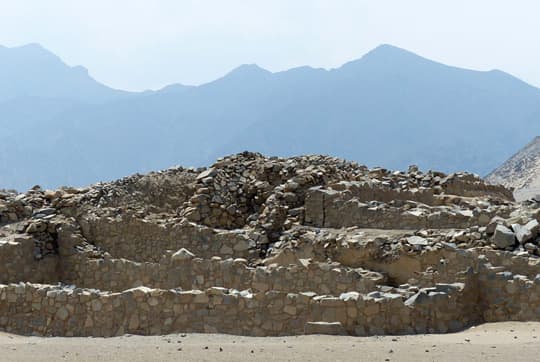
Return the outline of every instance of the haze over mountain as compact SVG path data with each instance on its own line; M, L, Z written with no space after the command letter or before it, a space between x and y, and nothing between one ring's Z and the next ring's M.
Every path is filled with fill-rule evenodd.
M93 80L83 68L66 66L58 57L36 45L17 48L0 48L0 187L24 189L36 184L49 187L67 184L81 185L174 165L195 166L209 165L216 157L248 149L271 155L285 156L304 153L330 154L374 166L402 169L410 164L446 171L468 170L483 175L496 167L530 140L531 135L540 134L540 90L502 71L479 72L442 65L391 45L382 45L359 59L332 70L301 67L274 74L255 65L242 65L216 81L195 87L175 85L154 92L131 93L111 89Z

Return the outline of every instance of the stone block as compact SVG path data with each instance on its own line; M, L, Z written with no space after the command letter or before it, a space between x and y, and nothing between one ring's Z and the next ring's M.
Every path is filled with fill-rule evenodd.
M304 329L304 333L307 334L332 335L347 335L346 330L340 322L306 322Z
M503 249L514 245L515 241L515 236L513 232L502 224L497 224L494 232L492 240L496 247Z

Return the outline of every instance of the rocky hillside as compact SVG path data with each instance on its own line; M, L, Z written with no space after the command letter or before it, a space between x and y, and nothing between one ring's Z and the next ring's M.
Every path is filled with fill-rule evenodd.
M540 245L539 231L540 205L533 203L516 204L509 189L492 185L469 173L422 172L414 165L405 172L369 167L327 156L305 156L290 158L265 157L259 154L246 152L217 160L210 168L198 169L174 168L81 188L42 189L36 186L24 195L6 191L0 192L0 329L23 334L74 336L101 336L187 332L227 333L262 336L318 333L359 335L451 332L485 321L540 320Z
M513 188L515 196L517 200L526 200L540 194L540 135L529 143L522 149L505 162L499 167L486 176L486 181L495 184L501 184L509 188Z

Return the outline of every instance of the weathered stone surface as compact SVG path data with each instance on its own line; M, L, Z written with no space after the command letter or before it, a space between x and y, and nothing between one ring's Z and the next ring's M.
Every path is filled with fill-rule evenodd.
M540 223L538 220L534 219L532 220L531 220L526 224L525 225L525 229L527 229L530 233L530 238L529 240L536 238L538 235L539 230L540 232Z
M412 245L425 246L429 245L428 244L428 242L425 238L417 236L411 236L406 238L407 242Z
M188 250L184 248L183 248L172 254L171 259L176 262L181 262L192 259L196 256Z
M533 233L525 226L518 224L512 224L512 230L514 231L517 241L521 244L523 244L533 239Z
M268 258L264 260L264 264L267 265L275 264L285 266L293 264L296 264L301 265L301 263L297 255L292 250L288 249L283 249L276 255L272 257Z
M496 227L500 224L504 225L506 221L505 220L505 219L499 216L494 216L490 221L486 228L486 232L489 236L490 235L494 234Z
M501 249L509 247L515 244L515 236L513 232L505 226L498 224L495 229L493 237L493 241L496 246Z
M306 322L304 330L305 334L310 334L331 335L347 335L347 333L340 322Z
M216 175L216 171L214 168L210 168L202 172L197 176L197 180L201 180L205 179L209 177L212 177Z

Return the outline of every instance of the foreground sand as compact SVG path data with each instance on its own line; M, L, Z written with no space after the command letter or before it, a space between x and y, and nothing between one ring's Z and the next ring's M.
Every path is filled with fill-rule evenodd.
M524 323L506 322L478 326L460 333L440 335L393 336L377 337L352 337L310 336L258 338L210 334L181 334L143 337L130 335L112 338L53 338L27 337L8 334L0 334L0 361L179 361L330 361L334 362L341 361L536 361L540 359L540 323Z

